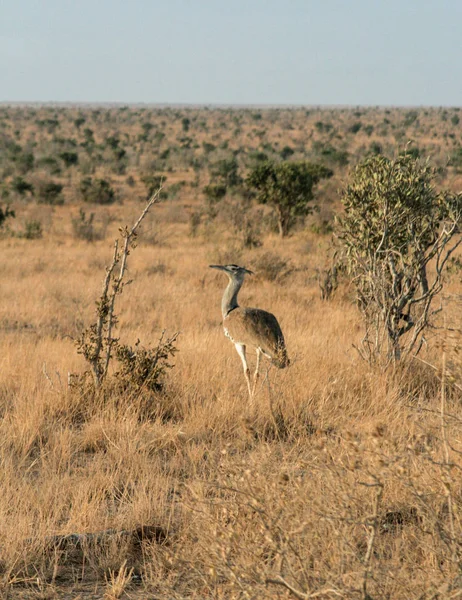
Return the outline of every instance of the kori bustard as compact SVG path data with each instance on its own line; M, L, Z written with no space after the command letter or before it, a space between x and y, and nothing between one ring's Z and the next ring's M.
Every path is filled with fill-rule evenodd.
M252 271L234 264L227 265L210 265L210 267L225 272L229 279L229 283L224 292L222 300L222 311L224 331L226 336L233 342L242 362L247 383L250 399L253 400L259 376L260 359L262 354L268 358L279 368L286 368L289 364L289 360L282 331L276 317L269 312L256 308L246 308L238 305L237 297L244 280L246 274L253 274ZM254 348L257 356L255 372L252 385L246 357L246 350L248 346Z

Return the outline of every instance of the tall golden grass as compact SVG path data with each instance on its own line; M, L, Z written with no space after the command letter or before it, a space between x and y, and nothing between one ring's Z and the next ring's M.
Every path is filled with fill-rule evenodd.
M268 235L262 248L240 252L237 261L251 268L268 249L291 266L272 282L261 273L247 279L239 297L242 304L271 310L281 323L292 361L290 369L271 370L258 389L256 417L249 418L247 390L239 358L221 330L220 298L226 281L207 265L233 253L234 241L219 230L192 238L170 204L155 207L128 262L132 281L118 301L118 334L125 343L154 345L161 331L180 332L176 362L150 412L138 398L126 393L102 398L81 394L68 386L68 373L82 372L87 368L72 342L92 318L118 225L130 224L141 209L136 202L109 208L114 216L107 239L91 244L73 239L69 225L73 208L54 209L46 236L42 240L2 239L0 326L0 583L4 597L96 596L178 598L456 598L462 594L461 561L462 506L460 389L457 378L459 338L444 349L449 373L442 398L441 369L444 337L431 336L421 358L436 369L418 361L392 371L373 370L361 361L352 345L361 339L361 324L348 283L344 282L330 302L321 301L315 268L324 266L328 239L302 230L284 242ZM460 328L460 282L454 277L445 289L445 326ZM123 534L143 526L158 527L163 535L140 543ZM91 534L77 543L61 543L69 534ZM155 225L163 235L153 243L148 232Z

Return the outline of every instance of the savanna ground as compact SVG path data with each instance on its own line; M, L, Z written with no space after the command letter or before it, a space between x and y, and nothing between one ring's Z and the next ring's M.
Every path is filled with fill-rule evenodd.
M0 588L4 598L278 598L458 598L462 596L461 374L460 341L454 329L460 328L462 285L457 261L447 275L439 330L431 330L418 360L386 372L363 363L353 345L361 341L363 330L350 281L343 279L330 301L321 301L317 272L331 265L331 216L341 209L337 192L352 166L370 152L399 153L412 138L411 148L441 168L439 185L460 191L461 133L456 109L272 110L6 107L2 108L2 197L16 210L1 238L0 393ZM167 199L151 209L129 261L129 278L133 280L117 301L117 334L125 343L155 346L163 330L180 333L175 357L159 394L118 393L95 396L68 385L68 373L82 373L87 367L73 342L94 319L95 306L119 226L132 224L143 209L150 174L164 175ZM321 207L283 240L276 235L270 209L240 203L238 189L213 206L205 201L201 190L214 176L214 165L236 157L241 174L264 155L280 159L285 147L285 158L315 160L332 167L335 176L318 185L315 202ZM292 362L288 370L271 369L258 388L255 415L249 415L247 390L238 354L222 333L220 301L227 278L207 268L210 263L241 263L257 273L247 279L239 297L242 304L271 310L281 323ZM84 203L79 185L84 176L105 178L115 192L107 206ZM242 222L232 216L250 214L251 242L242 233ZM94 213L89 232L75 225L83 206L86 221ZM56 196L48 196L43 184L52 181L64 187ZM76 153L77 163L67 165L62 152ZM17 177L34 188L20 192ZM131 535L142 528L154 535Z

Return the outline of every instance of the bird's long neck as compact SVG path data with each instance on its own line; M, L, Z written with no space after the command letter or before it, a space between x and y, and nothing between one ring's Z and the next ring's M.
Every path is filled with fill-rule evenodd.
M222 313L224 319L229 312L238 307L237 297L243 282L243 280L230 279L228 286L226 288L222 298Z

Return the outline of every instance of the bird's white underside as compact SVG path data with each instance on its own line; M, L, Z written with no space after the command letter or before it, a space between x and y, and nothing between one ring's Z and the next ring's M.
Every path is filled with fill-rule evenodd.
M236 348L239 346L244 346L244 349L247 345L247 343L242 341L237 341L230 335L229 331L225 328L224 327L224 332L226 337L236 346ZM260 351L263 355L270 359L271 359L271 356L265 352L259 347L255 347L255 349Z

